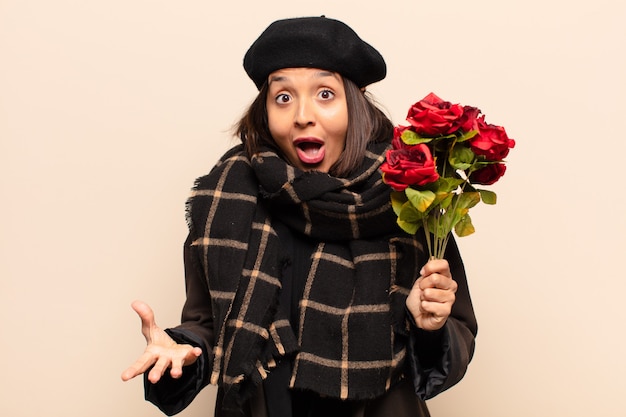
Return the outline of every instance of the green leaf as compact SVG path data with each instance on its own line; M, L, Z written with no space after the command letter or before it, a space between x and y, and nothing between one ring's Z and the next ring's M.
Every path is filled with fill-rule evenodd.
M463 208L458 208L454 210L449 209L445 211L445 212L441 217L439 229L440 236L444 236L451 232L455 226L467 213L469 209Z
M405 191L406 195L413 206L419 211L423 213L427 211L435 199L435 193L431 191L427 190L416 190L408 187Z
M451 192L457 189L459 185L461 185L464 181L463 179L450 177L440 177L436 183L438 191L445 192Z
M457 205L458 208L464 208L468 209L473 207L477 205L481 201L481 197L479 192L464 192L459 195Z
M444 232L443 234L444 227L442 227L442 217L439 217L439 221L434 217L436 216L428 216L427 219L427 223L429 231L434 235L443 236L445 236Z
M475 229L470 218L469 214L464 215L456 225L454 229L457 236L462 237L467 236L475 232Z
M435 205L439 205L442 209L446 209L450 204L452 201L455 194L453 193L445 192L437 191L439 192L435 192L436 196L435 200L433 204Z
M397 223L401 229L410 234L415 234L420 227L422 223L422 218L424 215L417 210L411 203L410 201L406 201L402 206L397 219Z
M490 164L492 162L487 162L481 159L482 157L483 156L476 158L469 170L466 172L468 176L472 174L472 173L481 169Z
M421 221L425 214L419 211L413 206L411 202L407 201L402 207L398 215L398 219L407 222L416 222Z
M451 166L456 169L465 170L469 169L472 165L475 158L475 154L470 148L463 145L456 144L452 149L449 156L448 160Z
M494 205L495 205L497 201L497 197L496 193L493 192L488 190L479 190L480 195L482 200L485 204Z
M477 130L472 130L470 131L469 131L460 136L457 140L459 142L463 142L468 140L472 138L478 134L480 132Z
M400 227L401 229L410 234L414 235L419 230L421 223L415 223L403 221L398 218L397 223Z
M414 145L422 143L426 143L430 142L433 138L425 138L421 137L415 132L411 130L406 130L401 134L401 138L404 143L408 145Z
M454 212L453 222L451 225L450 229L454 228L468 213L469 212L469 208L457 208Z
M393 210L397 217L398 216L399 216L402 207L408 200L404 192L400 192L392 191L391 194L391 202Z

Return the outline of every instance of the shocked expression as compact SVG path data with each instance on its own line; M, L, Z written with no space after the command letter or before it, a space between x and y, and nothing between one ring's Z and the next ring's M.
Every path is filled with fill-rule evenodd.
M342 78L339 74L323 70L310 68L288 68L278 70L268 75L269 86L267 100L267 113L270 133L289 163L302 170L314 170L326 172L336 163L344 149L348 124L348 114L346 96Z

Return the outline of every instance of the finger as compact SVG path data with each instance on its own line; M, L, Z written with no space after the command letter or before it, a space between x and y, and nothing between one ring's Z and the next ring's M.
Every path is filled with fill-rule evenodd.
M407 297L406 304L411 307L415 306L415 307L419 306L419 303L423 297L423 291L420 287L420 283L416 282L413 286L409 293Z
M422 290L421 299L424 300L439 302L454 302L458 284L450 278L438 274L434 274L425 278L421 284Z
M148 369L157 361L154 355L148 352L144 352L140 358L132 365L128 368L122 373L122 380L125 381L129 380L140 374L144 373Z
M198 357L202 355L202 349L198 347L192 347L188 345L184 345L179 348L184 348L183 353L179 353L179 356L173 358L172 360L171 369L170 373L173 378L178 378L182 375L184 366L189 365L195 362Z
M427 276L436 273L438 273L446 276L451 277L448 261L444 259L432 259L426 263L420 272L421 276Z
M181 377L183 373L183 369L182 369L185 363L184 358L174 358L172 361L171 367L170 374L172 378L177 379Z
M191 351L187 358L190 358L195 361L195 359L196 359L202 355L202 349L198 347L194 347ZM188 362L191 363L191 362L192 361ZM190 356L191 354L191 358Z
M133 378L138 375L135 369L131 367L128 368L122 372L121 377L122 381L127 381Z
M139 316L141 320L142 332L148 343L152 342L151 341L151 335L150 330L154 327L156 327L156 325L153 311L149 305L141 301L137 300L132 303L131 306Z
M427 320L423 321L422 326L423 324L423 329L426 330L432 331L441 329L445 324L447 319L443 317L429 316Z
M432 296L424 296L420 301L420 306L422 310L426 310L426 306L429 306L427 312L432 312L440 314L442 310L437 310L441 305L445 310L450 311L455 301L454 295L447 294L443 293L439 293Z
M158 382L166 371L169 366L170 366L171 362L170 360L162 356L156 362L153 367L150 371L148 375L148 380L153 384Z
M413 283L412 290L417 290L421 289L421 284L424 279L424 276L421 276Z
M435 288L445 290L450 290L456 292L458 285L454 280L447 276L436 273L434 273L423 278L419 284L421 289L424 290L428 288Z
M122 372L121 377L122 381L127 381L134 378L142 373L139 369L133 365Z
M437 322L439 322L447 319L451 312L451 305L447 303L442 303L427 301L421 301L421 309L427 314L431 316Z

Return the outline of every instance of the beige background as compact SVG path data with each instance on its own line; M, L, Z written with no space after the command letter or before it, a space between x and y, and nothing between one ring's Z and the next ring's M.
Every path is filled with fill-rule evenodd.
M323 14L346 21L386 56L389 77L371 88L396 123L403 123L408 106L432 91L449 100L480 107L492 123L504 125L518 144L510 155L507 175L493 188L500 196L496 207L478 206L473 213L477 234L460 240L480 326L476 356L463 382L430 402L433 416L623 416L626 364L623 254L626 230L623 191L624 121L626 89L626 9L621 0L429 1L341 2L249 1L218 2L194 0L0 0L0 362L0 416L159 416L158 409L143 401L141 380L122 383L118 375L142 351L144 342L129 302L139 297L152 305L162 326L176 325L184 297L181 254L185 236L184 203L194 178L208 171L219 155L234 143L227 132L256 92L240 65L245 49L268 24L277 18ZM182 416L209 416L214 390L209 387Z

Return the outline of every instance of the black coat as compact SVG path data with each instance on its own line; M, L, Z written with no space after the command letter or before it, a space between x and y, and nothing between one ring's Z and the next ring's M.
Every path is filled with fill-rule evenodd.
M455 241L451 239L446 255L453 277L459 286L451 315L442 329L435 332L429 332L411 326L405 379L391 389L382 397L368 401L341 402L345 410L341 415L374 417L381 416L408 417L429 416L425 400L433 397L461 380L473 355L477 326L468 289L464 268ZM211 351L214 344L213 323L209 290L196 250L189 241L185 243L186 301L183 309L181 326L166 331L178 342L201 346L203 354L196 363L185 368L182 379L172 380L166 372L161 382L153 385L145 379L146 397L168 415L178 413L188 405L202 388L207 385L211 367ZM219 389L215 413L215 417L267 416L267 398L276 398L276 385L262 384L254 397L247 402L241 412L222 410L220 399L223 393ZM297 258L307 251L305 242L283 233L286 240L285 247ZM331 402L340 400L318 399L312 403L338 410ZM297 294L298 279L292 279ZM297 271L289 271L288 276L298 275ZM323 411L318 415L328 415Z

